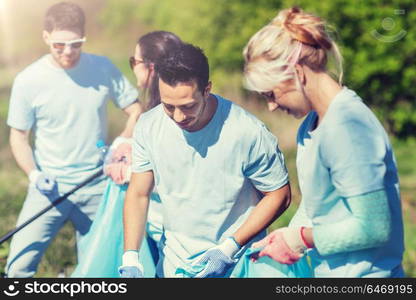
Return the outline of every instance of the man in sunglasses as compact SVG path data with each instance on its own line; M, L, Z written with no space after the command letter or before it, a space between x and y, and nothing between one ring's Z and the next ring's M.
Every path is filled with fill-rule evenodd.
M85 14L79 6L65 1L51 6L46 14L44 25L43 38L50 52L29 66L17 75L13 85L7 123L11 127L10 136L11 148L17 163L28 176L30 182L26 199L18 219L18 225L23 222L48 205L55 199L79 184L102 168L102 162L96 145L99 140L107 140L107 124L106 107L110 99L127 114L127 121L124 129L117 140L120 149L127 149L125 140L132 135L133 128L142 110L141 106L137 101L137 91L111 62L107 58L82 52L82 47L85 42ZM44 214L15 235L11 243L6 272L9 277L29 277L33 276L44 252L52 239L68 219L74 224L78 242L88 231L105 187L105 182L102 176L76 192L58 205ZM34 128L34 143L33 152L29 137Z

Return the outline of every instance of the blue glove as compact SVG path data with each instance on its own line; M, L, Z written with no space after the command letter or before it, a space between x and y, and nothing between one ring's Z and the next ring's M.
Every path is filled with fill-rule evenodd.
M29 175L29 179L31 183L35 183L34 184L39 191L46 196L50 195L53 191L54 188L56 184L56 180L55 176L42 172L36 169L32 171L31 171Z
M118 270L121 278L144 278L143 273L138 267L134 266L121 266Z
M138 259L138 251L132 250L128 250L123 254L122 261L122 266L120 266L118 270L121 278L143 278L144 276L143 266L140 263Z
M223 277L227 272L237 261L233 257L238 251L241 247L234 239L231 237L226 239L223 243L208 250L203 256L196 264L205 265L204 269L195 276L195 278Z

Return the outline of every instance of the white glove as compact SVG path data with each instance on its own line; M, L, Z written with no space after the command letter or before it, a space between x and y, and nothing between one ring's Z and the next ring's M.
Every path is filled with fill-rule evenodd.
M132 145L133 140L132 138L128 138L121 136L117 136L119 137L116 137L110 147L111 151L112 150L118 149L116 148L123 143L128 143L126 144Z
M43 194L47 196L52 193L53 190L56 184L56 177L52 175L40 171L36 169L35 169L30 172L29 177L30 182L35 185L38 190Z
M120 266L118 270L120 274L120 277L125 278L143 278L144 276L144 269L142 265L139 261L138 251L132 250L127 250L129 251L125 251L122 257L122 266Z

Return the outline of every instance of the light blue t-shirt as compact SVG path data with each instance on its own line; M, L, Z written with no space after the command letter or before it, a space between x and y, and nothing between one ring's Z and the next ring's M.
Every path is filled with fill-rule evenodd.
M388 197L392 228L389 241L383 246L356 251L323 256L319 254L319 245L309 252L316 277L386 277L402 275L401 261L404 249L403 234L403 228L397 168L392 148L387 135L381 124L370 110L355 92L344 87L333 100L319 126L313 131L317 118L316 112L311 112L303 122L298 133L297 167L303 207L314 226L321 225L329 226L352 216L345 198L385 189Z
M244 222L262 197L259 191L275 191L289 182L283 156L278 147L277 140L259 120L235 104L214 94L218 103L216 111L210 122L201 130L194 132L184 131L169 118L161 105L142 115L135 127L134 138L132 171L137 173L153 170L156 187L161 199L164 225L163 266L158 265L158 276L173 277L176 269L193 263L208 249L220 243L233 234ZM263 231L254 241L265 236Z
M82 52L79 63L73 68L67 70L56 67L52 64L50 55L45 55L18 74L13 85L9 108L7 124L11 127L22 130L34 129L34 153L35 161L39 169L56 176L60 192L65 192L101 169L100 155L96 145L98 140L107 140L107 103L111 98L115 105L122 109L133 103L138 97L137 91L111 62L108 58ZM104 184L99 187L92 184L84 189L83 193L99 194L103 192Z

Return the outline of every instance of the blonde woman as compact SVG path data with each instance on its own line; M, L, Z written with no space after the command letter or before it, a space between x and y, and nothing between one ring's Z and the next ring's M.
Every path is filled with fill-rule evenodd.
M342 85L342 67L340 51L328 33L325 20L296 8L280 11L274 19L251 38L244 50L245 64L245 80L247 88L265 95L270 112L279 109L298 118L306 117L299 129L297 139L297 167L302 198L300 207L289 227L277 229L252 247L264 247L259 256L266 255L281 263L293 264L308 250L316 277L400 277L404 275L401 264L403 251L403 228L397 169L392 147L385 131L379 121L356 93Z

